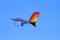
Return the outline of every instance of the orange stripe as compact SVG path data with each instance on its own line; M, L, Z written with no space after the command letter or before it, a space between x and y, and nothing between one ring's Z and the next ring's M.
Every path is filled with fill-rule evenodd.
M30 22L34 21L36 19L38 19L39 12L34 12L31 17L29 21ZM36 21L37 21L38 20L36 20Z

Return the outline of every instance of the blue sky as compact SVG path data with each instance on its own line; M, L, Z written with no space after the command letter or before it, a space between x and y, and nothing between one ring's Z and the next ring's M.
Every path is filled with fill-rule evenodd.
M0 0L0 40L60 40L60 0ZM13 18L18 18L19 17L26 20L29 20L30 17L34 11L40 11L41 13L38 20L36 24L37 27L35 28L30 24L24 25L22 28L21 26L17 27L14 26L14 22L10 19Z

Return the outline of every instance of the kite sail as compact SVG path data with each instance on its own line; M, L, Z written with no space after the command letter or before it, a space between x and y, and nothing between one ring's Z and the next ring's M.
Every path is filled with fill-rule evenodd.
M38 11L34 12L33 13L31 17L30 17L29 21L24 20L20 18L11 19L16 22L21 22L21 26L24 26L22 25L30 23L31 24L35 27L36 27L36 23L38 19L40 12L36 12Z
M34 12L30 18L29 22L34 26L36 26L35 23L37 22L39 15L40 12Z

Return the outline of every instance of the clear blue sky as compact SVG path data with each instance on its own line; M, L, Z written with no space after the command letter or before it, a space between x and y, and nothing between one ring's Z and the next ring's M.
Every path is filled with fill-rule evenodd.
M0 40L60 40L60 1L58 0L0 0ZM24 25L23 27L19 26L21 27L16 27L15 28L14 23L11 19L11 18L15 18L19 17L26 20L30 20L29 19L32 13L33 12L35 11L40 11L41 13L38 20L36 24L38 26L35 28L30 24Z

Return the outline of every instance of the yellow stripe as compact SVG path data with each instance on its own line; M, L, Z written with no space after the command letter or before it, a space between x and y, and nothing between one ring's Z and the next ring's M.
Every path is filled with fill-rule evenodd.
M30 22L36 22L38 19L38 15L35 15L31 20Z
M39 19L37 18L36 18L31 21L34 22L35 22Z

